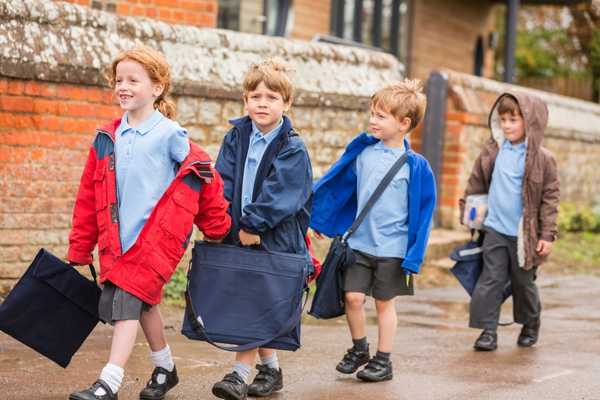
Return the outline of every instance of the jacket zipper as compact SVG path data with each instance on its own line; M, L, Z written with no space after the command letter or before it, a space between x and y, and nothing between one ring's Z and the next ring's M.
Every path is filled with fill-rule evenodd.
M115 193L116 203L110 205L111 209L110 212L112 221L117 224L118 237L119 247L119 252L122 257L123 253L120 235L120 225L119 214L118 214L120 206L118 191L118 186L116 168L116 145L115 141L111 135L107 132L103 130L97 130L98 134L104 134L110 139L113 144L113 150L112 155L109 155L109 165L108 167L110 171L114 171Z

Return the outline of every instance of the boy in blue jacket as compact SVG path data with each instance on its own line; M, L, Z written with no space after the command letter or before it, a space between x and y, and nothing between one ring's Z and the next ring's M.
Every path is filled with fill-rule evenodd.
M231 230L224 243L246 246L259 245L266 250L306 255L309 264L310 258L305 240L310 215L312 191L312 168L307 150L302 140L294 131L290 121L284 114L292 106L293 86L282 63L272 60L251 66L244 79L243 86L244 103L248 116L230 121L233 127L225 136L215 166L223 179L225 198L230 202ZM283 388L282 372L275 351L266 347L237 353L233 370L213 386L212 391L215 396L230 400L241 400L248 396L267 396ZM249 386L248 379L258 353L261 362L257 367L258 373Z
M435 180L427 160L410 149L406 137L420 122L425 112L426 100L419 80L406 80L386 87L372 95L369 131L373 136L361 132L347 147L344 154L314 186L311 227L319 238L322 234L332 237L344 234L395 161L406 152L408 159L367 215L364 221L348 240L356 261L344 272L345 309L353 344L336 367L340 373L351 374L363 365L367 366L356 374L359 379L371 382L390 380L393 376L391 355L397 322L394 300L396 296L414 294L412 274L418 273L423 260L436 200ZM375 298L379 332L377 354L371 359L367 340L364 304L366 294Z

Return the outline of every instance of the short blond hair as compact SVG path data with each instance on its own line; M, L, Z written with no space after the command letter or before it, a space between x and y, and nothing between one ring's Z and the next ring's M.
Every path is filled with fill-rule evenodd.
M140 46L122 52L115 58L109 67L107 73L107 78L111 87L114 88L115 84L117 64L125 60L131 60L140 64L146 71L152 82L163 86L163 91L154 102L154 108L159 110L162 114L169 118L175 117L175 104L170 100L165 97L169 94L171 83L171 76L170 67L164 55L158 51L146 46Z
M389 85L377 91L371 98L371 108L380 109L391 114L399 121L406 117L411 119L411 123L410 130L413 130L420 122L424 116L427 104L427 100L425 95L422 91L422 82L417 79L411 80L406 78L401 82Z
M262 81L268 89L278 93L282 96L284 102L287 103L292 100L294 88L288 73L292 70L287 64L280 60L273 59L269 59L257 64L252 64L245 76L243 82L243 94L245 99L248 93L255 90Z

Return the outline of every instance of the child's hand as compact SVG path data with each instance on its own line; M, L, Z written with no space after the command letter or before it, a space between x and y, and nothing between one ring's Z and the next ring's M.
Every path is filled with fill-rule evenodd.
M261 241L260 236L258 235L252 234L247 232L242 229L240 229L239 233L239 237L240 241L243 246L260 245Z
M551 242L543 240L539 240L536 247L536 252L537 252L539 256L545 256L549 254L550 254L551 250L552 250L553 242Z
M321 240L325 239L325 236L319 232L315 230L312 230L313 233L316 239Z

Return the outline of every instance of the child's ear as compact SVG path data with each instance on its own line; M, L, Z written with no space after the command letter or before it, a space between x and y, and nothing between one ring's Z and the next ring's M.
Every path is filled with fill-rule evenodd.
M164 85L162 84L154 84L153 87L153 96L157 98L163 93L164 89Z
M400 122L401 126L403 130L409 130L411 126L412 122L411 118L407 117L404 117Z
M290 97L288 101L289 102L284 103L284 112L288 112L291 107L291 106L293 102L293 97Z

